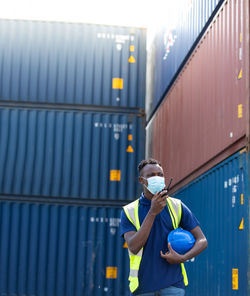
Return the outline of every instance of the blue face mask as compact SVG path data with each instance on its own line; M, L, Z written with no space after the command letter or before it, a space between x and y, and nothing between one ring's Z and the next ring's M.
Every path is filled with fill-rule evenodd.
M154 195L158 192L164 189L166 185L165 186L165 181L164 177L156 176L152 176L154 177L151 177L147 179L148 185L146 188Z

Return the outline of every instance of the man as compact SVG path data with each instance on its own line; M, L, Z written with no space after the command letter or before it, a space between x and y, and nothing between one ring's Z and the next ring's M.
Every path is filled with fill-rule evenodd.
M183 263L201 253L207 246L207 241L199 225L198 221L189 209L179 200L168 197L165 183L164 174L161 164L156 159L142 160L138 167L139 175L139 181L143 186L143 192L140 199L124 207L121 216L121 234L125 239L127 243L130 255L130 288L132 295L159 296L163 296L172 295L181 296L185 295L185 284L187 284L187 280ZM178 226L191 232L196 240L194 245L188 252L183 255L176 253L167 242L168 235L172 230Z

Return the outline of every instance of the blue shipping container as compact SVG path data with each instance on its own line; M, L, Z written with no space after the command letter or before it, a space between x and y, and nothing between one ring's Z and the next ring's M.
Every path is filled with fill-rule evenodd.
M103 113L85 111L71 111L6 108L0 108L0 194L53 197L111 200L133 200L139 196L140 192L137 177L137 165L144 157L145 130L144 123L144 117L140 117L135 114Z
M9 101L22 101L46 103L79 104L141 108L144 109L145 91L146 45L146 29L83 24L31 21L0 20L0 100Z
M213 168L177 192L175 196L181 200L190 207L200 222L202 229L208 240L208 248L193 261L185 264L189 278L189 284L186 295L198 295L207 296L214 295L221 296L234 295L245 296L250 294L249 277L250 272L249 261L250 257L249 232L249 203L250 173L250 154L244 152L237 153Z
M152 83L151 90L148 91L148 101L149 99L147 110L149 116L154 110L163 98L166 91L173 81L182 64L195 43L206 26L214 13L224 0L183 0L179 8L178 15L178 20L175 25L166 23L166 27L164 27L159 31L155 37L148 55L151 57L148 61L149 77L150 77L148 83Z
M124 246L124 241L119 235L120 214L121 208L105 208L27 203L14 203L6 201L0 201L0 295L60 296L64 295L71 296L100 296L104 295L111 296L119 295L124 296L129 296L128 283L129 264L127 250Z

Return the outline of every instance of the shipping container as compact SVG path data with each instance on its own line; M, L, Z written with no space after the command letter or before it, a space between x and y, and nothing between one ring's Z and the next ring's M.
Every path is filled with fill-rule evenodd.
M204 32L224 0L186 0L182 1L176 1L177 11L173 11L173 15L177 15L170 20L166 19L165 24L157 32L154 37L150 38L154 41L149 44L149 49L147 67L148 74L147 79L147 114L151 115L154 110L160 102L176 77L178 73L183 66L185 61Z
M29 109L25 108L0 108L0 194L8 195L41 196L45 197L114 200L133 200L140 196L139 184L137 178L137 165L144 157L145 133L145 119L137 114L107 113L85 111Z
M243 296L250 295L250 255L249 232L249 222L250 164L250 154L243 151L240 153L236 153L208 171L175 193L175 197L181 199L193 212L201 224L201 227L208 240L208 248L194 259L185 264L189 279L189 284L186 294L187 296L196 295L209 296L213 295L220 296L236 295Z
M16 101L65 104L95 105L140 108L144 109L145 91L146 45L146 30L141 28L119 27L103 25L78 24L68 23L33 21L0 20L0 101Z
M129 296L128 280L129 266L127 249L124 245L124 241L119 232L120 216L121 208L117 207L112 208L77 206L16 202L5 201L0 197L0 290L0 295L59 296L65 295L70 296L89 296L118 295Z
M159 108L147 126L147 150L146 154L162 161L165 171L174 179L173 185L181 187L180 182L193 179L235 152L248 145L249 133L249 17L249 1L238 0L236 1L230 0L225 2L204 35Z

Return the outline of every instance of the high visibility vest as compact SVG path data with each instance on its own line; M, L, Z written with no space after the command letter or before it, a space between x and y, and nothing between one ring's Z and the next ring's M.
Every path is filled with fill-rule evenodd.
M139 286L138 274L141 261L143 252L143 248L141 248L137 254L134 254L128 249L130 261L129 287L132 294ZM169 197L167 199L167 204L170 215L174 229L178 228L181 220L182 211L181 200ZM140 229L139 212L139 198L133 202L123 207L125 214L132 224L136 227L137 231ZM185 286L189 285L188 284L188 280L185 268L183 263L181 263L181 267Z

